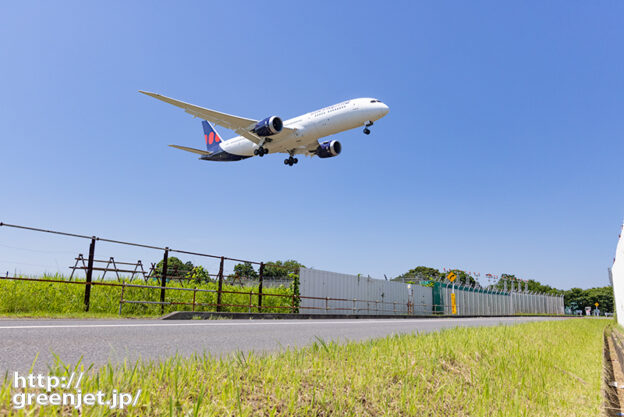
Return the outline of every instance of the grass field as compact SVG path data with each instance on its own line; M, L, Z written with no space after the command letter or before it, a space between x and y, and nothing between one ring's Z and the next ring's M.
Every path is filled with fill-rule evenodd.
M602 399L601 394L603 331L611 320L575 319L488 328L460 328L418 336L397 336L361 343L338 345L320 340L309 348L262 356L238 353L219 360L210 356L178 357L161 362L140 362L89 371L81 386L83 392L114 389L135 394L141 388L142 395L137 406L116 414L105 408L85 408L82 415L251 416L295 415L300 416L358 415L369 416L595 416L600 414ZM9 412L13 393L6 378L0 390L0 415ZM72 409L47 408L21 410L16 415L55 415L71 415ZM60 365L56 372L62 375L65 371Z
M121 287L93 286L91 292L90 314L84 314L84 285L43 282L0 280L0 315L44 317L109 317L118 315ZM248 294L222 294L222 303L248 306L250 301L249 291L258 293L258 287L244 287L224 285L222 290L244 292ZM267 294L277 294L292 295L291 288L263 288L263 306L291 306L292 297L272 297ZM135 304L124 304L121 310L124 316L150 316L161 315L160 305ZM160 289L128 288L124 291L124 299L139 301L160 301ZM193 291L184 291L166 290L166 302L193 302ZM168 286L173 287L217 290L217 283L169 282ZM216 304L217 293L196 292L196 303ZM165 312L192 310L192 305L174 305L165 307ZM249 307L223 307L223 311L234 312L247 312ZM263 308L262 312L291 312L287 309L274 308ZM43 278L66 281L65 277L57 275ZM257 306L258 296L252 295L251 303ZM215 307L197 307L197 310L208 310L213 311ZM155 283L147 284L135 280L134 284L147 285L160 285Z

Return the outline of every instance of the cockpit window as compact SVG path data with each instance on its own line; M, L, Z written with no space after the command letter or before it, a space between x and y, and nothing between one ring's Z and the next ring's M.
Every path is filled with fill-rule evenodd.
M381 102L379 100L371 100L370 103L374 103Z

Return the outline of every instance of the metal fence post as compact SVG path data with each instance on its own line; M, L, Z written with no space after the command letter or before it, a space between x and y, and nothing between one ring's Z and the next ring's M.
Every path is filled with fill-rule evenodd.
M89 256L86 277L86 282L85 286L84 299L85 311L88 312L90 307L90 297L91 287L93 268L94 258L94 254L96 238L94 235L91 239L89 250Z
M223 276L224 268L224 259L223 255L220 259L220 266L218 276L219 281L218 282L217 303L216 311L219 312L221 311L222 297Z
M121 315L122 311L122 307L124 300L124 299L125 281L122 284L122 288L121 292L119 308L119 315Z
M261 262L259 270L259 287L258 294L259 292L258 299L258 311L262 313L262 302L263 284L264 266L265 266L263 262Z
M161 308L161 314L164 314L165 291L167 277L168 263L168 256L169 248L166 246L163 258L163 263L161 277L161 292L160 296Z
M193 298L192 311L195 311L196 297L196 293L197 287L194 287L193 292Z

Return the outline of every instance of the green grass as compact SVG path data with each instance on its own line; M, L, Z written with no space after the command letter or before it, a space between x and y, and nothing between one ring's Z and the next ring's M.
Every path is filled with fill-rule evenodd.
M128 314L124 313L121 317L117 312L106 313L98 312L99 313L81 311L64 313L35 311L36 312L22 312L0 313L0 320L5 319L103 319L119 319L120 317L134 319L153 319L161 314Z
M84 285L10 280L0 280L0 315L17 317L109 317L118 315L121 287L93 286L91 292L90 313L84 314ZM263 312L290 312L289 309L274 308L270 306L291 306L292 297L272 297L266 294L279 294L292 295L292 290L288 288L264 288L263 295ZM258 293L258 287L243 287L223 285L223 290L243 292L248 294L222 294L222 304L249 305L249 291ZM161 315L160 305L135 304L124 304L122 308L122 316L140 317ZM160 301L160 290L126 287L123 299L139 301ZM178 291L170 289L166 291L166 302L192 302L193 296L192 291ZM217 290L217 283L169 282L168 286L172 287ZM217 293L196 292L196 302L216 304ZM165 305L165 312L192 310L192 305ZM223 307L223 311L232 312L247 312L249 307ZM214 311L215 307L197 306L196 311ZM251 304L256 305L259 297L253 294ZM50 276L45 278L57 280L66 278L60 276ZM145 285L141 282L134 281L135 284ZM257 308L252 308L252 312L258 312Z
M603 330L611 320L573 319L488 328L460 328L418 336L396 336L360 343L340 345L319 340L308 348L261 356L239 352L220 359L205 354L186 358L176 357L160 362L143 362L109 366L89 371L82 385L82 392L116 389L120 391L134 393L140 388L143 394L137 406L118 414L104 408L86 408L83 415L172 416L200 415L205 416L291 416L527 416L595 416L600 414L602 400L601 391ZM11 412L11 380L5 380L0 391L0 415ZM15 415L70 415L72 410L48 407L20 411ZM59 365L54 372L61 374L67 371Z

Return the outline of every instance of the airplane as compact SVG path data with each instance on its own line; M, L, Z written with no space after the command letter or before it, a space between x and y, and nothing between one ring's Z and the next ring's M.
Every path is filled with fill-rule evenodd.
M219 112L187 103L155 93L144 91L138 91L141 93L181 108L193 116L202 118L206 151L177 145L168 145L175 148L200 155L199 159L213 161L237 161L255 156L261 157L270 153L284 153L290 156L283 161L285 165L292 166L299 162L295 155L317 156L321 158L334 157L341 153L342 145L338 140L329 140L319 143L319 139L361 126L366 135L370 134L370 127L389 112L389 107L376 98L358 98L349 100L284 121L279 116L271 116L261 120L250 119ZM224 141L215 129L213 123L231 130L241 135Z

